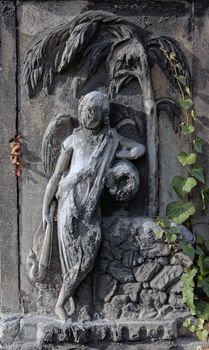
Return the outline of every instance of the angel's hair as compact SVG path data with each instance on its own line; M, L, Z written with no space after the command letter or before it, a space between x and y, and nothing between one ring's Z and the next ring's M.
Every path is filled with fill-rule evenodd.
M79 123L81 126L85 126L85 120L83 119L84 115L87 115L89 110L91 109L102 118L101 123L103 127L109 127L109 111L110 107L109 103L109 99L107 95L99 91L93 91L81 97L79 101L78 112L78 117Z

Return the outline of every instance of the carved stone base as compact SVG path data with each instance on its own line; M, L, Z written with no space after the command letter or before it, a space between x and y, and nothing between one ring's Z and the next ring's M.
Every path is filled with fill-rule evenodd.
M53 317L30 315L10 315L1 319L0 324L0 339L1 349L15 350L64 349L82 348L82 344L88 343L87 349L92 349L91 344L95 342L98 344L107 344L107 349L116 349L120 348L118 342L122 342L124 346L126 342L134 342L130 350L135 350L134 343L138 341L136 349L159 349L163 350L170 349L187 349L187 344L191 345L191 341L198 345L194 339L174 340L178 336L179 326L176 321L170 320L160 322L152 321L134 322L136 321L121 321L115 322L107 320L102 320L87 322L71 322L70 320L66 322L59 321ZM189 349L194 349L190 345ZM67 343L68 347L64 348ZM76 345L80 342L80 346Z

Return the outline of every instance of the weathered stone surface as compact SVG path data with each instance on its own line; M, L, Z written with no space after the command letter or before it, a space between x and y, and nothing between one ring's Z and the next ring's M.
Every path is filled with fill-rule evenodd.
M0 345L4 346L5 348L10 345L14 342L16 338L19 338L20 322L21 316L11 316L3 318L0 321Z
M98 296L101 301L105 302L109 302L115 293L117 289L117 280L116 280L109 275L105 274L100 277L98 283Z
M123 307L128 303L129 299L128 295L117 295L113 297L111 303L109 304L105 304L104 309L105 313L109 319L117 319L121 316L122 310Z
M171 293L168 301L171 306L176 309L186 309L185 304L184 305L182 301L182 297L181 295L177 295L173 293Z
M177 294L181 293L181 291L183 287L183 282L180 280L174 284L170 287L168 291L170 292L168 293L173 293Z
M109 265L109 261L105 259L102 259L101 257L99 264L99 270L104 273L106 273Z
M161 266L162 265L158 264L157 260L148 260L141 265L141 266L134 268L134 275L137 281L141 282L145 282L150 281L151 278L160 270Z
M175 254L176 255L172 257L171 262L172 265L178 265L180 264L185 267L190 267L192 264L192 260L186 255L182 253L184 252L179 252Z
M138 317L140 306L137 304L133 302L131 302L124 306L122 310L121 319L123 319L123 318L136 320Z
M16 75L17 54L16 49L16 35L15 4L11 1L6 2L0 1L0 40L1 44L0 49L0 164L0 255L0 312L19 312L19 286L18 257L18 209L19 211L18 195L17 180L13 174L13 166L10 160L10 151L9 140L14 137L16 131L17 115L18 108L16 94L17 94Z
M30 311L51 312L59 287L59 283L55 283L53 288L49 286L41 287L43 292L39 295L39 288L30 286L27 281L25 266L25 253L31 245L32 234L28 234L28 225L31 231L35 231L40 220L42 197L46 182L43 176L39 158L40 148L40 141L44 129L51 117L62 109L68 111L69 107L69 98L61 92L60 85L54 95L48 96L44 93L36 99L28 101L21 92L21 111L20 126L24 133L29 150L24 152L24 159L26 166L23 181L20 187L22 208L20 222L21 242L20 246L21 260L20 282L23 307L26 312ZM170 258L167 248L160 242L156 240L154 224L146 224L149 220L145 218L138 220L133 218L133 225L127 224L122 231L123 224L118 228L116 236L110 245L111 238L114 234L113 224L105 236L107 244L103 252L105 258L98 269L102 272L107 274L109 261L121 260L123 266L130 270L151 258L159 257L158 263L165 266ZM169 7L169 11L176 14L171 20L173 29L169 29L166 23L169 19L165 14L163 6L167 6L169 2L164 2L159 6L163 13L161 17L156 16L155 10L158 6L142 1L141 6L133 2L129 9L124 1L116 4L108 2L97 2L90 4L86 1L73 1L70 5L71 10L70 17L76 15L89 8L95 8L110 10L114 8L114 13L120 13L128 17L130 10L132 15L131 20L141 24L143 28L149 26L150 33L165 34L170 30L173 36L179 40L185 49L186 55L191 56L191 40L188 41L187 29L192 23L189 19L191 6L187 2ZM68 14L69 2L63 2L59 5L54 2L25 2L21 1L18 3L19 9L19 35L20 65L25 51L32 36L45 27L57 25L70 19ZM176 199L172 191L167 191L170 186L170 180L173 169L183 172L176 160L180 148L185 144L185 140L178 141L178 135L174 135L171 124L166 115L159 118L160 140L160 212L164 213L165 206L170 199ZM125 340L138 340L140 333L143 340L143 334L158 337L161 333L161 329L157 331L157 327L151 327L150 333L143 328L144 322L141 322L142 329L138 329L138 324L128 328L122 332ZM17 288L12 288L17 276L17 259L11 262L16 269L10 271L15 278L6 281L0 276L1 280L4 284L4 291L15 294L15 302L19 299ZM139 99L138 95L127 97L125 92L117 99L121 103L131 102L134 107ZM166 93L167 83L159 78L155 90L156 99L158 87L162 96ZM58 330L54 332L54 341L64 341L64 333ZM198 95L196 99L202 107L204 112L208 110L203 96ZM6 266L10 269L7 259L7 250L2 250L2 261L4 265L1 272ZM124 308L130 315L136 311L130 301ZM78 340L87 335L80 328L77 332L73 330ZM174 293L179 290L179 281L168 288ZM97 326L94 332L100 339L104 336L105 330L100 331ZM206 34L208 27L201 18L203 36L207 38ZM137 300L137 292L126 293L133 302ZM111 333L111 337L119 341L120 337L118 329ZM145 208L142 204L139 210L133 205L130 210L137 214ZM28 335L31 327L27 324L28 330L23 326L23 337ZM207 130L202 126L200 130L201 137L206 137ZM186 11L178 17L178 5ZM9 308L8 301L8 295L4 294L5 306ZM69 91L70 80L64 86L65 91ZM29 154L30 149L36 150L36 161L34 155ZM28 208L36 214L32 220L32 215L28 215ZM151 289L150 283L145 282L143 288ZM16 209L16 202L14 210L8 211L11 218ZM4 139L6 144L10 136L7 132ZM139 193L137 204L142 202L142 197ZM8 158L3 150L3 159L8 162ZM48 333L49 339L53 334L53 327ZM149 314L145 311L140 315L145 318ZM74 99L71 105L75 110L76 103ZM17 247L16 241L8 242L10 247L12 243ZM138 258L132 255L132 251L138 254ZM146 176L142 177L142 181L146 181ZM140 248L144 256L140 256ZM198 64L195 59L196 71ZM198 50L196 49L196 55L198 58ZM151 317L155 317L154 310ZM144 238L145 245L141 244ZM207 164L206 151L204 150ZM147 14L145 18L143 10ZM11 255L15 251L11 249ZM137 231L135 236L133 230ZM50 275L55 280L54 275ZM142 226L139 230L140 223ZM169 154L169 158L165 156Z
M175 265L177 266L165 266L153 279L150 283L151 288L159 290L164 291L173 284L174 284L181 275L183 271L183 267L179 265Z
M164 292L157 291L153 290L142 290L140 294L140 297L141 303L144 307L144 305L150 306L154 306L158 309L167 302L167 294Z
M141 283L137 282L131 282L133 283L120 284L118 291L118 293L123 294L127 294L138 293L141 289L142 286Z
M111 262L108 269L108 272L115 278L120 282L123 283L130 282L134 281L134 277L132 271L129 269L125 267L124 267L119 263L115 261L116 262Z

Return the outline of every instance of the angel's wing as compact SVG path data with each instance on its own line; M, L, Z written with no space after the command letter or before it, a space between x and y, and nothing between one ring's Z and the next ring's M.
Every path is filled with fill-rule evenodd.
M73 132L74 126L73 118L68 114L59 113L59 114L52 118L50 122L47 127L43 137L42 148L42 160L45 173L49 178L53 174L56 164L57 160L59 156L62 142Z

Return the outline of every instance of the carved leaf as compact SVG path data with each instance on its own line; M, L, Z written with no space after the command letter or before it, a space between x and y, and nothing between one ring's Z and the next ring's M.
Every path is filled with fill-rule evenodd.
M164 111L167 113L171 120L173 125L174 131L177 132L179 131L179 127L181 120L181 113L180 108L178 103L173 100L169 98L162 98L164 99L159 99L156 101L157 111L158 116L159 116L159 112Z
M62 55L61 61L58 67L58 73L60 73L68 64L72 62L75 58L83 49L83 52L94 35L97 29L98 25L98 23L91 22L93 23L86 23L78 25L73 32L72 32L70 37L66 43L65 48Z
M169 61L166 57L165 52L169 55L175 55L177 61L181 66L184 73L185 81L186 84L189 88L191 85L191 77L189 68L185 57L178 45L174 40L165 36L160 37L155 37L150 39L146 41L146 50L148 55L148 59L151 65L156 64L160 67L165 74L168 79L173 83L175 82L175 76L174 78L175 73Z
M80 65L84 66L86 62L86 48L90 54L88 45L96 38L97 43L91 53L91 70L96 71L101 62L105 60L108 55L112 45L118 41L136 36L132 25L118 16L101 11L88 11L75 18L72 22L44 32L40 33L26 53L24 61L23 79L24 85L29 94L36 93L37 87L42 85L48 88L52 84L54 76L62 71L73 62L77 71ZM89 73L87 79L92 75ZM74 58L80 58L76 61Z

